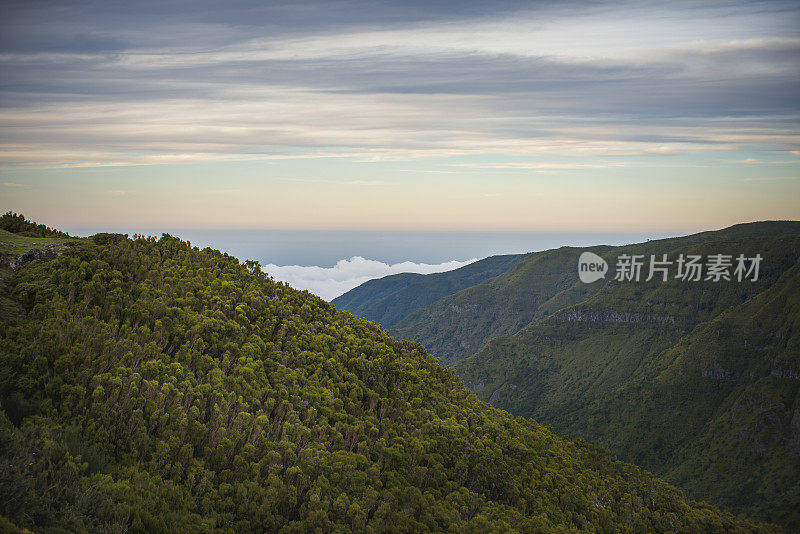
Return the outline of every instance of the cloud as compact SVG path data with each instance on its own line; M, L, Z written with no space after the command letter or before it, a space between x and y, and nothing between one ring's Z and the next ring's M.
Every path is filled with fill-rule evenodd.
M789 2L739 3L682 3L674 8L635 2L621 9L604 2L580 2L554 7L545 2L470 2L466 4L344 1L337 7L311 2L233 4L156 2L138 10L115 1L88 11L70 3L12 3L0 37L0 138L0 164L48 167L90 167L308 157L344 157L370 161L482 154L566 156L655 155L761 147L795 151L800 141L797 125L800 41L796 35L797 6Z
M416 263L409 261L391 264L364 258L360 256L356 256L340 260L332 267L287 265L282 267L274 264L263 265L263 270L275 279L286 282L294 288L307 290L329 301L369 280L399 273L411 273L428 274L453 270L477 261L477 258L464 261L454 260L437 264Z
M27 187L23 184L7 182L3 182L1 185L5 187L11 187L16 188Z
M371 186L392 185L395 183L381 180L348 180L344 181L336 182L343 185L366 186Z
M765 176L761 177L752 177L744 178L743 181L750 182L761 182L784 181L796 181L800 180L800 176Z
M561 170L596 169L627 166L625 162L610 162L594 163L590 164L586 163L541 163L519 162L500 162L489 164L472 164L468 163L460 164L453 164L451 166L481 169L498 169L521 170L538 170L542 172Z
M395 182L380 180L340 180L322 179L300 178L282 178L281 181L297 183L333 184L337 185L356 186L373 186L396 185L398 184Z

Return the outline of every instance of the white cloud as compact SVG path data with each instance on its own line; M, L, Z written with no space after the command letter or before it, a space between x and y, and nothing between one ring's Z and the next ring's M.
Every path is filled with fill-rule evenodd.
M428 274L453 270L474 262L477 258L464 261L453 260L438 264L415 263L410 261L392 264L364 258L360 256L355 256L348 259L341 259L332 267L290 265L286 266L281 266L270 264L263 266L263 270L275 279L286 282L296 289L307 290L329 301L371 279L380 278L388 275L402 273L413 273Z
M606 162L595 164L573 163L537 163L515 162L502 162L504 163L480 164L472 164L468 163L456 164L451 164L452 166L485 169L539 170L570 169L596 169L605 168L626 166L626 162Z

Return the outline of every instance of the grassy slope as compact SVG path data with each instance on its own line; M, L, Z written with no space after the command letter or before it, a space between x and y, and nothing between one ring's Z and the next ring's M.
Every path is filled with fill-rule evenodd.
M735 306L699 327L688 336L647 363L636 375L635 380L593 403L584 419L573 424L570 430L577 433L591 420L591 432L614 437L614 442L625 443L626 457L657 471L693 494L707 496L720 505L797 528L800 524L797 506L800 501L800 366L800 262L773 286L739 306ZM663 422L658 426L647 425L653 420ZM650 429L645 435L639 431L646 425Z
M5 295L7 280L12 274L11 270L8 266L7 261L14 255L24 253L34 249L40 249L50 245L63 245L70 241L74 241L78 238L46 237L29 237L20 235L1 229L0 230L0 320L6 321L18 313L17 305Z
M785 473L797 470L798 458L776 448L743 461L744 452L728 446L743 429L742 425L719 427L720 407L755 387L767 397L778 395L780 407L767 411L769 420L752 424L781 427L770 434L782 443L789 439L798 373L784 372L785 378L764 380L773 370L761 360L769 357L760 347L776 345L762 341L738 339L734 332L770 331L790 335L797 311L775 307L757 315L751 308L774 292L781 295L799 290L788 277L800 255L800 237L742 239L679 249L684 253L761 253L765 258L761 279L756 283L713 283L687 284L683 282L626 284L606 283L595 296L515 334L493 338L480 353L456 365L457 372L480 397L519 415L530 416L563 432L604 440L622 457L664 475L695 495L710 495L713 502L754 516L798 526L800 518L795 511L799 496L789 497L794 480ZM692 336L709 328L716 334L691 342L695 355L713 359L699 371L676 370L681 379L654 389L653 384ZM599 312L638 312L643 317L673 317L670 323L569 320ZM715 322L731 313L750 323L721 333ZM739 369L730 370L733 352L726 352L732 342L746 358L738 360ZM795 369L800 352L781 351L789 369ZM718 380L708 377L723 376L735 372L736 380ZM758 401L756 411L771 404ZM752 479L750 486L743 484L743 477Z
M514 334L522 328L564 308L584 301L600 289L603 283L583 284L577 278L577 258L583 250L589 250L608 258L613 258L624 252L631 254L661 254L687 245L725 240L734 242L739 239L762 236L800 233L800 223L775 221L736 225L726 229L620 247L604 246L580 249L566 247L532 254L513 266L501 275L442 299L411 314L390 329L399 337L420 342L446 363L451 363L476 353L494 336Z
M42 248L51 244L62 245L70 241L74 241L78 238L46 237L29 237L16 234L0 229L0 254L16 254L23 253L35 248Z
M378 322L385 327L391 327L414 311L431 304L437 300L500 274L525 257L525 254L491 256L455 270L427 275L408 273L397 274L369 281L331 301L338 309L346 310L365 319Z

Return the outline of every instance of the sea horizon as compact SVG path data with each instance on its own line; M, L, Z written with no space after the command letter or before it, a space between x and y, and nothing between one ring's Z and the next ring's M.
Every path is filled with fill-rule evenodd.
M551 231L455 230L297 230L271 229L199 229L75 228L65 227L64 231L76 237L84 237L103 232L160 237L165 234L181 238L200 248L211 247L235 256L241 260L253 260L269 264L330 267L340 260L357 256L390 263L409 261L424 263L438 263L455 260L479 259L494 255L528 253L568 246L622 245L695 233L712 229L664 231L598 232Z
M86 236L101 232L113 232L157 237L164 233L183 239L200 248L210 247L232 255L240 260L254 260L260 263L263 270L275 279L285 282L298 289L306 289L328 301L369 280L403 272L427 274L449 271L490 256L506 254L523 254L567 246L622 245L686 234L688 232L599 232L495 231L401 231L305 230L201 229L126 229L66 228L71 235Z

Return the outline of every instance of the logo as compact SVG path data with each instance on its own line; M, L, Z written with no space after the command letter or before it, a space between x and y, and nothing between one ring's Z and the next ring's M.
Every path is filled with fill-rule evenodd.
M649 256L649 263L645 254L634 255L622 254L616 259L616 271L613 280L621 282L640 282L643 278L646 283L653 279L663 281L676 280L694 282L709 281L713 282L728 281L741 282L747 280L755 283L759 278L760 268L763 258L760 254L750 257L740 254L736 256L731 254L687 255L682 253L671 259L665 254ZM608 265L602 257L590 252L584 252L579 256L578 271L580 280L584 283L589 284L605 277L608 271Z
M579 256L578 267L579 277L582 282L587 284L592 283L604 277L608 270L608 264L603 258L591 252L584 252Z

